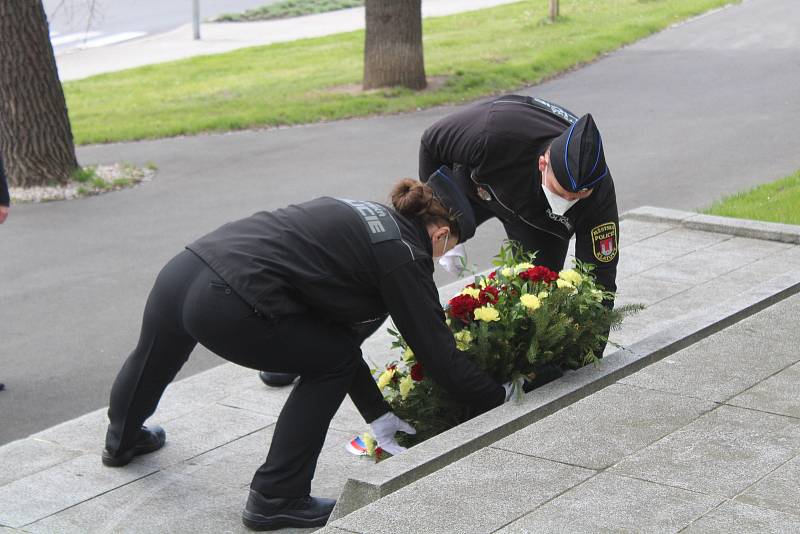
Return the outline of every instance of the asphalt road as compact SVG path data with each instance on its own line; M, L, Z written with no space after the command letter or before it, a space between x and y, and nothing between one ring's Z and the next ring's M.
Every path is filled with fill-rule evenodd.
M137 164L156 163L160 170L155 180L134 189L83 200L14 207L7 223L0 228L0 377L9 390L0 393L0 444L106 405L111 381L136 342L143 303L160 267L190 241L222 223L254 212L325 194L382 200L396 177L415 176L418 138L426 126L453 109L440 108L416 113L289 128L80 148L81 163L128 161ZM749 0L668 30L551 81L523 91L559 102L578 113L592 111L603 134L607 160L614 176L621 210L647 205L685 209L699 208L726 194L780 178L800 168L796 129L800 116L800 4L794 0ZM486 267L503 234L498 224L488 223L467 247L480 268ZM179 376L204 370L222 361L199 348Z

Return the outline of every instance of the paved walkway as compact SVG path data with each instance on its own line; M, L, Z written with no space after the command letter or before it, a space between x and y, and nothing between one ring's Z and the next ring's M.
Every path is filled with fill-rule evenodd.
M335 523L334 527L356 532L490 532L516 521L514 528L585 530L607 521L635 521L639 523L606 523L615 528L674 530L722 504L706 521L731 512L778 521L784 526L800 520L796 482L797 462L791 462L800 452L800 411L795 386L798 336L796 328L800 304L796 296L627 379L373 505ZM126 469L102 468L99 455L107 423L103 409L0 448L0 525L26 532L238 532L249 479L266 454L276 417L289 390L264 388L253 371L229 363L170 385L152 422L164 425L169 441L162 451L134 460ZM800 270L800 245L686 228L677 223L626 218L620 230L627 238L621 250L620 302L645 302L650 308L624 326L615 340L632 343L683 317L712 310L719 303L752 290L764 281ZM313 485L314 494L337 497L348 476L374 468L373 463L347 454L343 444L367 427L347 400L332 423ZM389 359L387 334L379 332L364 345L365 356L376 364ZM441 289L445 298L461 287L457 283ZM408 523L412 517L425 526Z
M800 332L800 296L793 296L606 388L514 434L333 523L323 531L327 534L362 533L378 534L433 533L594 533L598 532L779 533L800 532Z
M242 48L328 35L364 29L365 15L362 7L285 19L257 22L225 23L202 23L200 28L201 40L193 40L193 25L187 24L169 32L110 46L73 51L57 56L60 80L65 81L78 79L102 73L122 70L140 66L177 60L199 55L215 54ZM518 1L514 0L422 0L422 17L434 17L475 10Z

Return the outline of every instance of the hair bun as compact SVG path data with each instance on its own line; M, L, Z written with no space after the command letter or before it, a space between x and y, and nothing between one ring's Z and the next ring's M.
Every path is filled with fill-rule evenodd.
M433 197L431 189L427 186L416 180L406 178L397 182L393 188L390 197L394 207L400 214L411 216L420 216L425 214L430 206Z

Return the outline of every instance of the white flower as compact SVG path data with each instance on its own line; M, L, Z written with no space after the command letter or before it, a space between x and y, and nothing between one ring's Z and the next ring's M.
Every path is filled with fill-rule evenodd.
M463 351L467 351L470 347L472 340L472 336L469 330L462 330L453 335L456 341L457 349Z

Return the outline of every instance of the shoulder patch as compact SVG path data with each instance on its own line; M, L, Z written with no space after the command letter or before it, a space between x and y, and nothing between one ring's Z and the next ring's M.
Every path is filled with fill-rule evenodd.
M605 263L610 262L617 256L618 246L617 227L615 222L608 222L594 227L591 231L591 238L593 254L598 261Z
M364 224L371 241L374 244L390 240L397 240L401 239L401 235L398 225L389 212L384 206L374 202L344 199L336 199L352 208L360 217Z

